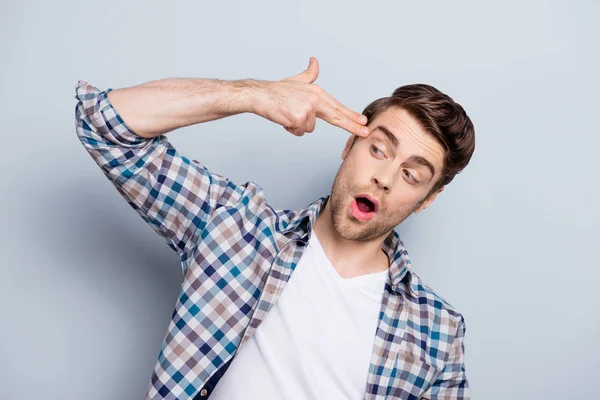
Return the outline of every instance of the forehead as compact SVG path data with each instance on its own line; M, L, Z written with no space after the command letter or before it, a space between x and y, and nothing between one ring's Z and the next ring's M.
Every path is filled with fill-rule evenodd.
M380 113L370 122L369 127L373 130L371 134L375 134L377 137L386 138L382 131L374 130L379 126L383 125L396 136L399 142L398 150L403 156L408 157L412 155L417 155L427 158L435 167L438 174L442 169L445 152L444 148L440 142L430 133L423 128L417 119L404 109L393 107Z

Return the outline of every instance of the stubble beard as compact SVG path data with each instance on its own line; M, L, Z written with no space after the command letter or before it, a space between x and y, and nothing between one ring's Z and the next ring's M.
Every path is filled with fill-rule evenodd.
M367 188L362 188L358 185L352 185L345 160L344 160L335 177L329 201L329 205L332 218L333 227L339 236L346 240L367 241L383 236L387 236L394 228L411 215L418 205L408 210L405 208L389 211L382 200L380 207L376 215L369 221L365 224L361 224L351 219L348 215L348 206L347 202L351 196L366 192L373 193Z

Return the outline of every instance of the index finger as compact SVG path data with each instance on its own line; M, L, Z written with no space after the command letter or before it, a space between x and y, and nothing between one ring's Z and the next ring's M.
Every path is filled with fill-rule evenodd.
M340 127L357 136L364 137L368 136L369 132L368 127L358 123L333 106L324 101L319 104L317 111L317 117L318 117L333 125Z
M326 102L330 104L331 106L352 120L364 126L367 122L367 117L357 112L352 110L345 106L340 102L332 96L323 90L321 90L320 94Z

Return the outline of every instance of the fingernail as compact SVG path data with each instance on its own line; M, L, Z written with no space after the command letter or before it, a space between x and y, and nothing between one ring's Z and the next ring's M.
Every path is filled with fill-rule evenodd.
M365 135L368 135L369 131L370 130L366 127L362 127L360 130L361 133Z
M367 122L367 117L363 115L362 114L359 118L359 122L364 124L365 123Z

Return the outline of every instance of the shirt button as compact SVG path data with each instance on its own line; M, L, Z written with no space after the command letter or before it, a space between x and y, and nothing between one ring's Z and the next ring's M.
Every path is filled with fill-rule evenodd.
M203 397L205 397L208 393L207 389L203 389L200 391L200 395Z

